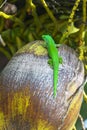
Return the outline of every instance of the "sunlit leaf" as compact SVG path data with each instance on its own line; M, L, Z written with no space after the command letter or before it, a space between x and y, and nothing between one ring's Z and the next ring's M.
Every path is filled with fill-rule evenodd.
M75 33L79 31L79 28L76 28L74 25L74 23L72 23L69 30L69 34Z

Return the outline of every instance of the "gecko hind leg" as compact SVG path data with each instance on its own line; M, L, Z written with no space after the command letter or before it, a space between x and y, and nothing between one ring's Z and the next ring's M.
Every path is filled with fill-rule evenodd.
M59 57L59 63L62 64L63 62L63 61L62 57Z
M51 58L50 60L49 58L48 63L53 70L53 63Z

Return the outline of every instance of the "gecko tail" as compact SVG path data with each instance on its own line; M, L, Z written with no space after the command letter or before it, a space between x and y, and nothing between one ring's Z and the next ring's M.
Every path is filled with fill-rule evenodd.
M57 94L57 89L58 85L57 87L58 81L58 73L57 69L55 69L56 68L58 67L54 67L54 78L53 87L53 93L55 98Z
M54 92L53 90L54 98L55 98L57 94L57 87L54 86Z

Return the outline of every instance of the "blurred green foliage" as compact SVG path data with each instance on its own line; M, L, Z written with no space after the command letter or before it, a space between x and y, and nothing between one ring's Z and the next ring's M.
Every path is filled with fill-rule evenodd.
M76 3L73 7L72 5L72 9L70 9L69 13L65 14L64 13L56 17L55 18L54 11L55 10L51 10L47 4L45 0L41 0L41 1L35 3L35 1L29 0L24 1L17 0L8 0L9 3L5 3L1 9L0 14L0 25L1 23L0 29L0 33L1 37L0 41L1 41L0 47L0 51L4 53L6 57L7 57L10 59L16 51L27 43L32 41L34 40L41 39L41 35L44 34L51 34L54 38L57 44L58 43L63 43L67 44L72 47L76 50L78 50L79 54L82 60L84 60L84 51L86 50L87 52L87 49L84 49L87 47L87 39L86 41L87 29L85 25L85 30L81 28L86 24L83 24L83 22L78 26L80 27L76 27L75 24L78 20L78 25L80 20L81 21L82 18L76 17L74 18L77 8L80 2L80 0L77 0L78 3L76 7ZM84 32L84 36L85 34L84 41L86 42L85 45L83 41L82 40L82 36ZM4 1L2 0L0 4L2 5ZM3 46L3 41L5 44L5 46ZM83 53L79 53L81 52L83 52ZM66 9L62 10L63 11ZM40 7L40 11L39 9ZM41 9L42 7L42 11ZM80 50L79 48L80 46Z

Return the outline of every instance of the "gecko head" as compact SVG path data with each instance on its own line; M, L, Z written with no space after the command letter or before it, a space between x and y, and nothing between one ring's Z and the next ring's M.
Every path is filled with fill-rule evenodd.
M51 37L50 35L42 35L42 39L47 43L49 43L49 41Z

